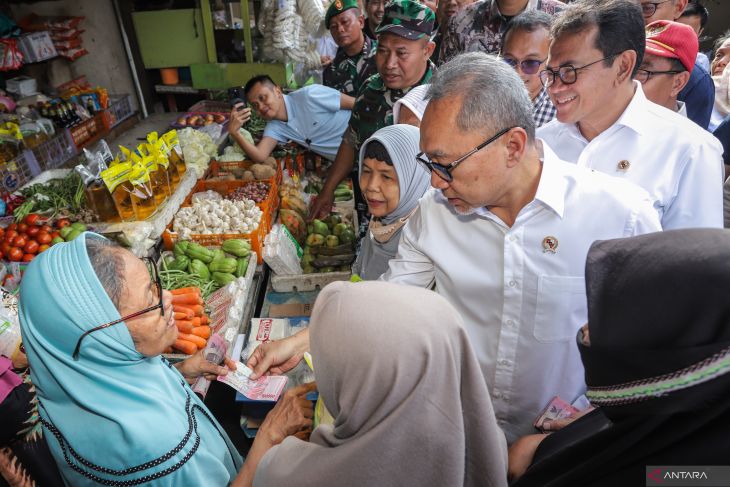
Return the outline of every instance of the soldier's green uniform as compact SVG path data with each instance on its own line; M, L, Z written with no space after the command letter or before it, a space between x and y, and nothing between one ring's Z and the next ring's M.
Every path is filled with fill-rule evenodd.
M380 128L393 124L392 108L396 101L406 95L413 86L402 89L391 89L386 87L380 75L376 74L369 78L358 94L348 127L344 136L347 141L355 150L357 155L362 143ZM410 40L416 40L432 34L435 18L434 14L427 6L412 0L394 0L386 5L383 20L376 30L376 34L391 33ZM434 67L429 61L423 76L414 86L429 83Z
M354 56L348 56L343 48L338 48L337 53L333 61L323 72L323 84L339 91L347 95L355 97L364 83L368 80L368 78L377 72L374 57L376 50L377 42L363 36L365 41L361 52Z

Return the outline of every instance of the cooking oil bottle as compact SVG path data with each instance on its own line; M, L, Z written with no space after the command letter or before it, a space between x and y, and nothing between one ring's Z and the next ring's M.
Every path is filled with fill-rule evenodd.
M134 189L129 179L132 172L132 162L119 162L118 158L112 162L109 168L101 173L103 181L112 197L113 202L119 216L122 221L134 221L138 219L135 207L132 200L131 194Z

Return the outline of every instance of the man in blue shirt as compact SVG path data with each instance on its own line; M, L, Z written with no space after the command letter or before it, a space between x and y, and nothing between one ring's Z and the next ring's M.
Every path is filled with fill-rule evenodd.
M715 98L715 88L711 77L708 72L701 64L695 61L695 66L691 72L689 81L679 94L678 100L685 103L687 111L687 117L706 130L709 125ZM681 16L689 0L670 0L658 3L654 0L641 0L641 5L645 26L657 20L677 21Z
M247 140L239 133L239 129L251 118L251 108L246 108L243 103L236 104L232 110L228 129L229 133L251 160L258 163L263 162L271 153L277 144L293 141L329 160L334 160L349 120L354 99L326 86L313 85L302 88L287 95L266 74L249 79L244 88L244 94L251 107L256 111L259 116L268 122L261 140L257 145Z

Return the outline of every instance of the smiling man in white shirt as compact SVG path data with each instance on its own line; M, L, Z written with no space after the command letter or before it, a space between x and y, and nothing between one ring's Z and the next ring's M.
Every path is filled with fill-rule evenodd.
M491 393L497 418L510 443L523 434L534 432L532 421L556 394L571 403L585 390L583 369L575 342L577 330L587 321L584 276L585 259L590 245L596 240L625 237L662 229L646 191L630 183L560 161L548 146L535 139L531 100L518 75L505 63L484 53L467 53L453 59L438 70L428 91L429 102L421 124L421 162L430 169L433 189L426 194L404 228L397 255L381 280L426 287L436 283L436 291L448 299L460 312Z
M641 8L632 0L586 0L570 5L556 17L551 32L552 41L546 70L541 72L541 78L557 109L557 119L539 129L538 136L549 144L561 159L629 180L641 186L650 193L664 229L695 227L722 227L722 185L723 179L722 148L718 140L687 118L647 100L639 82L631 80L642 60L646 42Z

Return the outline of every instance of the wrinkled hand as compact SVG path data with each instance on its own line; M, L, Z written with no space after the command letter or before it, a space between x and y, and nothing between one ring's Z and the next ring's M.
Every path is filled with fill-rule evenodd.
M246 107L240 110L238 109L246 105L242 103L237 103L231 111L228 126L228 133L233 134L238 133L238 131L244 124L250 120L251 116L251 109Z
M534 434L526 436L520 438L509 447L508 454L508 478L510 483L514 482L524 474L533 461L535 453L539 445L548 435L544 434Z
M267 374L280 375L296 367L303 357L303 351L299 345L297 334L284 339L265 342L259 345L250 356L246 365L254 372L249 376L252 381L262 376Z
M318 218L325 218L331 212L334 201L334 193L323 191L312 200L308 217L308 222Z
M327 66L331 63L333 59L329 56L320 56L320 60L322 67L326 67Z
M271 445L276 445L280 443L288 436L295 436L304 440L308 439L312 429L314 413L312 401L306 399L306 395L310 392L316 390L316 383L312 382L288 390L279 400L276 405L267 415L259 430Z
M228 357L224 358L224 366L213 363L205 359L203 354L203 350L199 350L198 352L176 365L178 370L188 382L192 384L201 376L208 380L215 380L217 376L227 374L229 369L236 370L236 365L234 361Z

